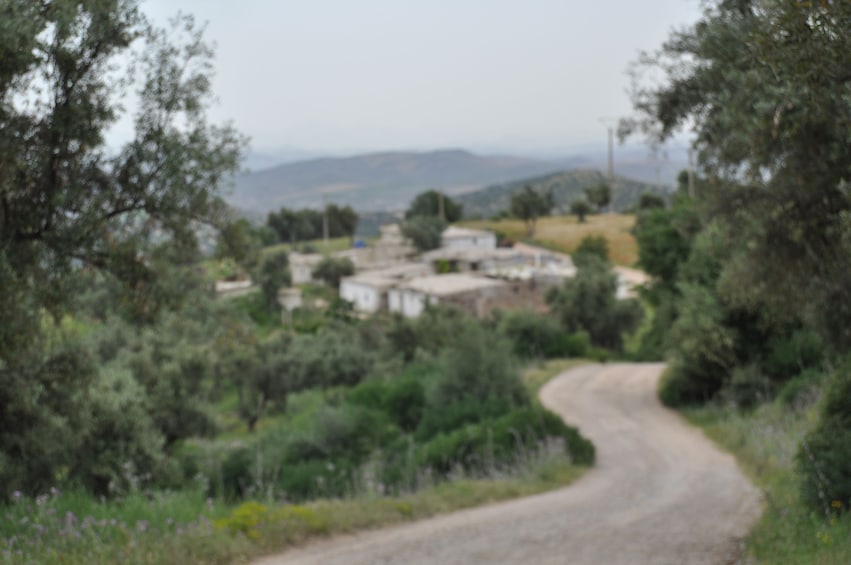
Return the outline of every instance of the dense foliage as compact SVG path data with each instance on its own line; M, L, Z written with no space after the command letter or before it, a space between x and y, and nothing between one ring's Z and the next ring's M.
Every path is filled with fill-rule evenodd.
M139 323L152 323L163 309L180 309L199 278L193 268L198 259L196 222L218 222L223 208L215 190L222 178L236 168L243 140L232 128L209 125L205 115L210 96L210 51L189 17L178 18L172 31L153 28L143 17L134 2L58 2L5 4L0 49L5 54L0 69L0 275L0 482L7 488L45 489L59 478L72 477L101 485L126 461L135 462L146 471L158 466L160 437L151 434L144 419L137 425L128 420L146 409L127 374L98 367L89 352L53 322L63 319L97 270L118 302L115 309ZM135 131L130 141L114 151L105 146L105 131L125 114L122 99L128 87L136 90L139 102L130 116ZM116 442L101 441L104 432L115 433Z
M450 223L456 222L462 219L463 215L463 206L448 196L435 190L431 190L418 194L405 213L405 218L409 220L416 217L431 217L438 218L445 222Z
M643 317L643 309L636 299L617 299L618 279L607 259L600 255L606 251L592 238L581 245L584 251L574 255L577 271L576 277L566 280L562 286L549 289L546 295L546 300L554 314L559 318L564 328L571 333L581 331L587 333L593 345L618 352L623 350L623 336L637 329Z
M835 509L847 509L848 437L841 423L848 404L845 364L838 360L851 347L851 192L851 148L848 125L851 121L851 54L848 30L851 8L848 2L783 2L747 0L708 2L701 22L673 34L657 53L646 55L636 67L634 101L639 117L622 123L622 133L641 130L657 142L667 139L683 126L693 129L701 173L687 193L684 186L671 209L642 209L637 229L642 265L657 279L648 294L659 320L646 335L646 350L667 350L671 365L661 398L674 405L717 399L745 409L780 393L789 399L822 371L835 383L828 387L819 425L801 446L802 493L816 511L830 508L829 496L837 496ZM645 70L654 80L641 80Z
M305 209L294 210L284 207L279 210L268 213L266 224L279 241L294 245L299 242L321 239L325 236L326 222L327 226L328 237L348 237L353 240L358 224L358 215L351 206L338 206L334 204L328 204L324 210Z
M540 217L549 215L554 207L554 198L552 190L537 190L530 185L525 185L523 190L515 193L511 196L510 211L516 217L523 220L526 227L526 233L527 237L534 237L537 221Z

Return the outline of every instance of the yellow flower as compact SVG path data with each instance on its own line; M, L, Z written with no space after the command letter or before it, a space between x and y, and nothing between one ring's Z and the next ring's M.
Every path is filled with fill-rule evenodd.
M834 508L841 508L842 506L842 502L838 500L835 500L831 502L831 506Z

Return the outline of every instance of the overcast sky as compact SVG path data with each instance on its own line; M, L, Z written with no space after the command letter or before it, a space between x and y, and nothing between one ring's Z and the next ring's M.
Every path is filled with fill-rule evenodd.
M144 0L143 9L158 23L180 10L208 23L207 36L217 44L215 89L220 101L212 113L214 120L230 119L251 138L253 151L272 152L285 148L338 153L376 150L453 148L524 153L566 151L605 143L606 131L599 119L629 114L627 67L640 51L658 48L672 30L694 23L700 15L699 0L341 0Z

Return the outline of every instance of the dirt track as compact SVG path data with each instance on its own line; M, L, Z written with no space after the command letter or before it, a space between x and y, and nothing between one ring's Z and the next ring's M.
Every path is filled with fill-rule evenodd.
M662 364L613 364L586 366L566 372L546 385L541 392L542 403L582 430L597 446L597 466L572 486L544 494L445 515L415 523L320 542L257 562L262 565L399 563L403 564L540 563L577 564L734 564L740 540L761 511L758 493L741 474L731 456L719 452L706 438L659 404L654 393Z

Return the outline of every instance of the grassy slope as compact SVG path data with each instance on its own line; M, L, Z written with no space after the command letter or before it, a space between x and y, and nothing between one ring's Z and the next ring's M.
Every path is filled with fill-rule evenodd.
M616 265L633 266L637 259L638 249L636 240L630 232L635 223L635 216L623 214L601 214L588 217L586 222L580 224L574 216L559 216L542 218L538 221L535 235L530 242L564 253L572 253L585 236L604 236L609 243L610 258ZM525 226L521 220L479 220L462 222L459 224L467 227L497 231L517 241L526 240Z
M733 453L745 471L766 495L763 515L749 536L747 546L751 563L794 565L835 565L851 563L851 512L838 519L827 517L822 513L815 513L804 507L798 496L798 487L794 469L794 455L802 437L815 422L817 411L813 405L796 410L779 402L762 405L752 413L746 414L717 407L684 410L688 419L703 429L705 433L723 448Z

